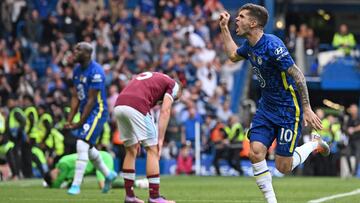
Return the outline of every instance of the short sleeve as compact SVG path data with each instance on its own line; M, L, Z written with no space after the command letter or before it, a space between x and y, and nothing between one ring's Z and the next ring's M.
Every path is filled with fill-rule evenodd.
M173 80L171 81L173 82L169 83L169 84L165 94L169 95L174 101L174 99L179 94L179 90L180 88L178 84L178 83Z
M248 59L248 53L247 55L248 51L248 48L247 43L243 43L239 48L238 47L236 51L237 55L238 55L246 59Z
M289 52L283 42L279 39L277 39L270 43L269 44L269 49L268 47L269 54L272 59L273 64L274 62L275 67L279 68L281 71L285 71L290 67L294 65L294 62Z
M94 89L98 89L98 90L102 88L104 84L105 78L105 76L99 71L95 71L94 74L90 75L88 79L89 79L89 88Z

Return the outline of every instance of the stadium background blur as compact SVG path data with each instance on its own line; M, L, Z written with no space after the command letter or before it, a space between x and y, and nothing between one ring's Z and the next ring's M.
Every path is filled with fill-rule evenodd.
M94 47L93 58L103 65L106 75L106 83L110 113L118 94L134 74L146 71L160 71L180 80L184 87L184 95L179 103L174 105L166 136L161 164L163 174L194 174L194 147L195 137L198 131L201 138L201 175L236 175L240 174L251 175L250 165L247 159L248 142L244 135L256 110L256 103L260 93L256 78L252 76L251 68L248 62L231 63L224 53L217 20L220 11L226 8L232 15L232 21L240 6L247 2L262 4L269 10L270 18L266 32L273 33L282 38L299 66L307 78L312 106L323 120L324 130L317 132L331 144L331 154L328 159L314 154L293 174L300 175L339 176L343 177L360 175L357 171L360 155L360 132L352 133L348 131L354 123L360 124L358 108L360 101L360 73L358 45L350 41L346 51L338 49L332 40L341 24L346 23L348 30L358 41L360 34L359 15L360 2L353 0L331 1L327 2L318 0L254 0L250 1L214 0L195 1L191 0L140 0L136 1L112 0L7 0L0 2L0 93L1 113L4 118L10 117L9 99L16 101L16 106L23 107L27 105L26 98L31 98L40 115L47 113L51 116L51 129L57 129L63 138L63 145L48 144L44 139L33 145L45 152L45 159L40 159L45 171L52 167L60 156L75 152L75 141L70 132L63 129L70 97L68 89L72 72L72 47L78 41L89 41ZM119 172L124 151L113 119L110 115L109 121L98 143L98 148L112 152L115 158L115 167ZM235 135L239 137L233 140L241 142L241 152L233 154L232 139ZM233 170L225 160L238 165L237 159L241 156L242 171ZM139 159L136 167L140 174L145 172L145 159ZM310 140L311 129L304 128L301 143ZM273 161L274 153L270 148L268 158L271 169L275 174ZM16 156L27 156L19 152L26 144L24 140L15 143L19 151ZM2 179L9 179L9 169L2 164ZM26 177L39 176L37 168L33 166L33 173L25 176L20 174L19 178ZM1 145L12 140L3 138L9 135L1 131ZM20 171L26 170L25 162L20 166ZM159 108L154 108L152 113L157 116ZM237 43L241 43L242 39L236 37ZM138 155L144 158L144 150ZM234 29L234 20L230 25Z

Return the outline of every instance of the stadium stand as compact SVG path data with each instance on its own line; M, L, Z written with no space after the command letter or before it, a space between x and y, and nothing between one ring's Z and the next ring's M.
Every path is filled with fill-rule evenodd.
M30 96L36 109L46 106L46 111L54 122L52 127L63 136L64 149L58 155L54 145L47 144L46 140L31 141L30 133L22 140L9 136L8 130L0 131L0 148L8 150L4 154L13 150L25 150L29 146L46 151L47 165L41 168L45 171L53 167L61 155L75 153L75 142L70 131L63 129L70 97L68 90L72 75L72 49L75 42L86 41L92 44L95 50L93 56L103 67L106 73L106 83L108 91L108 102L111 110L118 91L122 90L133 75L145 71L160 71L180 80L185 88L183 99L173 107L173 122L167 133L168 137L161 163L161 173L176 174L176 159L182 145L188 144L179 137L186 137L186 124L192 111L201 118L201 147L203 169L202 175L215 175L213 164L216 143L211 142L211 136L218 123L227 126L227 121L222 121L216 116L218 110L226 101L230 101L230 114L239 116L240 123L245 130L249 127L253 109L247 105L257 99L259 89L254 86L256 82L252 76L249 63L229 64L238 70L229 72L220 37L217 19L219 11L224 8L236 13L234 9L249 1L217 0L162 0L154 1L140 0L136 1L116 0L64 0L52 1L30 0L16 0L12 1L0 1L0 114L8 120L14 119L8 100L14 100L16 106L25 110L25 98ZM339 101L341 108L335 108L336 119L331 120L331 126L341 124L340 129L330 129L324 136L341 133L340 137L332 140L334 148L332 152L339 161L341 157L355 157L360 160L359 147L349 149L346 144L349 134L349 126L359 120L347 107L352 103L359 103L360 79L359 56L351 56L337 59L318 70L317 54L321 51L332 50L331 42L315 41L323 38L324 33L318 33L315 27L299 25L305 22L289 22L285 27L293 23L302 31L296 31L296 43L303 42L294 47L294 54L298 64L306 64L303 69L310 80L316 82L308 87L320 90L318 94L311 97L326 98L325 91L342 90L353 91L346 101L341 99L341 93L332 99ZM122 142L112 136L118 134L114 120L110 115L108 122L109 126L99 141L102 150L113 151L117 155L115 169L120 170L121 159L123 152ZM15 163L11 166L13 179L22 178L26 169ZM244 175L251 175L250 164L242 152ZM136 166L138 174L145 174L145 159L139 159ZM229 167L225 162L220 162L225 175L239 175ZM306 171L306 162L303 174L324 175L328 173L315 173L317 165ZM305 5L293 3L289 8L294 13ZM352 165L345 175L360 175ZM273 8L271 18L276 19L276 1L271 1ZM269 30L286 36L284 27L281 32L275 27ZM317 99L314 106L325 107L321 99ZM38 165L34 164L34 174L40 174ZM310 132L304 131L304 143ZM340 175L339 167L332 175ZM193 145L189 155L194 156ZM355 121L347 125L342 125L350 120ZM263 3L259 0L253 0L252 3ZM313 163L318 157L308 160ZM317 4L307 6L313 9ZM327 116L334 111L326 111ZM158 110L154 109L153 114L157 114ZM331 10L331 5L324 5ZM236 38L237 42L241 43L241 39ZM273 170L274 163L269 163ZM330 38L336 30L332 30Z

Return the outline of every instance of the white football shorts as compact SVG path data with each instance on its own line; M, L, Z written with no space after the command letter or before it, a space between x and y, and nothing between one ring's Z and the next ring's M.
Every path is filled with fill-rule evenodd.
M123 142L125 146L131 146L135 144L140 143L144 146L153 146L158 144L158 134L157 129L153 121L152 117L149 113L145 116L137 110L129 106L123 105L119 105L114 108L114 113L120 133L120 137Z

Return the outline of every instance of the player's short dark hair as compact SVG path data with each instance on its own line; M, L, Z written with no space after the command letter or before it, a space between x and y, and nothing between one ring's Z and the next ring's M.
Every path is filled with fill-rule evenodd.
M93 48L91 44L87 42L80 42L76 45L82 50L84 50L90 55L91 55L93 51Z
M50 189L52 186L52 180L51 176L50 171L49 171L45 173L43 177L44 180L47 184Z
M239 9L239 12L243 10L248 10L251 17L255 18L257 22L260 27L264 28L267 23L269 16L268 12L266 8L262 6L250 3L248 3L244 5Z

